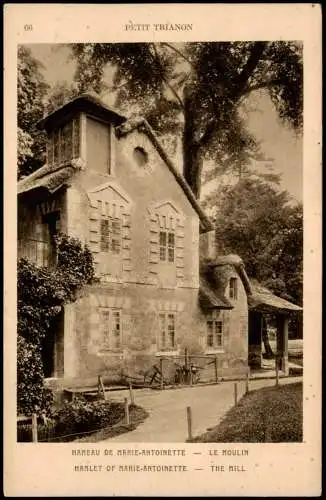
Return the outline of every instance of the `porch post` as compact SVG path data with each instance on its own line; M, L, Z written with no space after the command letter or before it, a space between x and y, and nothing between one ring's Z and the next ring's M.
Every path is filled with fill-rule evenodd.
M284 373L285 375L289 375L288 358L288 324L289 320L288 316L279 313L277 320L277 354L281 357L280 368Z
M283 350L282 355L281 368L285 375L289 375L288 354L288 326L289 320L288 316L284 316L283 319Z

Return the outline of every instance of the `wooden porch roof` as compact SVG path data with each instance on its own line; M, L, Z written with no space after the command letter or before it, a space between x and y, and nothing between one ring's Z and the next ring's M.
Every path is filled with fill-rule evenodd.
M251 280L251 293L248 297L248 302L249 310L254 310L262 312L273 313L277 312L282 313L291 313L295 312L297 313L303 310L300 306L294 304L289 301L275 295L267 288L263 286L257 282Z

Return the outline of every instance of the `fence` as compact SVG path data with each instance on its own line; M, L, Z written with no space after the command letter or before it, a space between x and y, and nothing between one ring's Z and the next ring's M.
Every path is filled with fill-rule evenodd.
M193 385L203 383L217 383L221 380L232 372L233 375L245 376L247 370L247 366L240 363L238 369L233 366L231 372L228 368L224 368L222 359L217 355L213 354L199 355L189 355L186 349L184 355L163 355L158 358L158 361L147 374L147 381L151 384L156 384L162 388L165 386L184 385Z
M120 427L127 427L131 425L130 405L128 399L129 398L124 398L124 417L116 423L104 427L100 427L87 431L82 431L71 433L63 433L62 430L59 430L55 421L49 420L43 422L34 414L30 417L19 417L17 420L17 442L64 442L71 441L101 432L116 429ZM131 388L130 393L131 405L134 405L134 397Z

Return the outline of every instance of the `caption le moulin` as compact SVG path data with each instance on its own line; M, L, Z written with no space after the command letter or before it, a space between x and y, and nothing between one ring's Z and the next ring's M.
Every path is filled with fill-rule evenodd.
M90 464L89 462L84 464L74 465L75 472L172 472L187 472L193 468L183 464L118 464ZM186 449L127 449L72 449L72 455L80 457L97 457L102 456L111 457L115 456L122 457L169 457L180 458L193 453L187 453ZM239 456L248 456L249 453L247 449L210 449L206 452L209 457L218 456L224 457ZM245 472L246 470L243 464L215 464L211 463L208 467L211 472ZM204 470L203 468L194 470Z
M180 31L192 31L193 28L193 24L187 23L172 23L168 22L164 23L135 23L131 21L127 21L129 22L123 25L124 31L173 31L171 32Z
M90 448L80 448L71 450L73 456L85 457L98 456L123 456L127 457L134 456L167 456L180 457L193 454L185 449L175 449L169 448L157 449L143 448L145 449L137 448L108 449ZM248 456L249 453L248 449L229 448L225 449L219 449L213 448L207 450L207 455L212 456Z

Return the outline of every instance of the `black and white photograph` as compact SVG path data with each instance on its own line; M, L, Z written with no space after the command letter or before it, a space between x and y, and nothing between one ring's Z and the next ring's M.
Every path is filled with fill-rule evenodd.
M305 386L307 334L313 344L313 331L307 331L307 302L304 298L304 268L307 202L304 192L305 139L304 118L305 38L276 38L175 41L171 35L188 36L194 24L186 22L139 23L130 15L120 27L130 36L130 41L84 41L24 42L16 44L17 164L15 181L16 229L16 310L16 365L15 369L16 443L20 448L66 450L75 461L71 472L76 477L117 473L127 473L126 482L140 472L154 478L156 474L203 473L243 478L250 467L250 445L304 445L307 441L305 421ZM148 32L148 40L131 39L137 32ZM192 466L183 458L192 455L197 460ZM24 24L25 31L33 31L33 24ZM114 461L105 463L104 454Z

